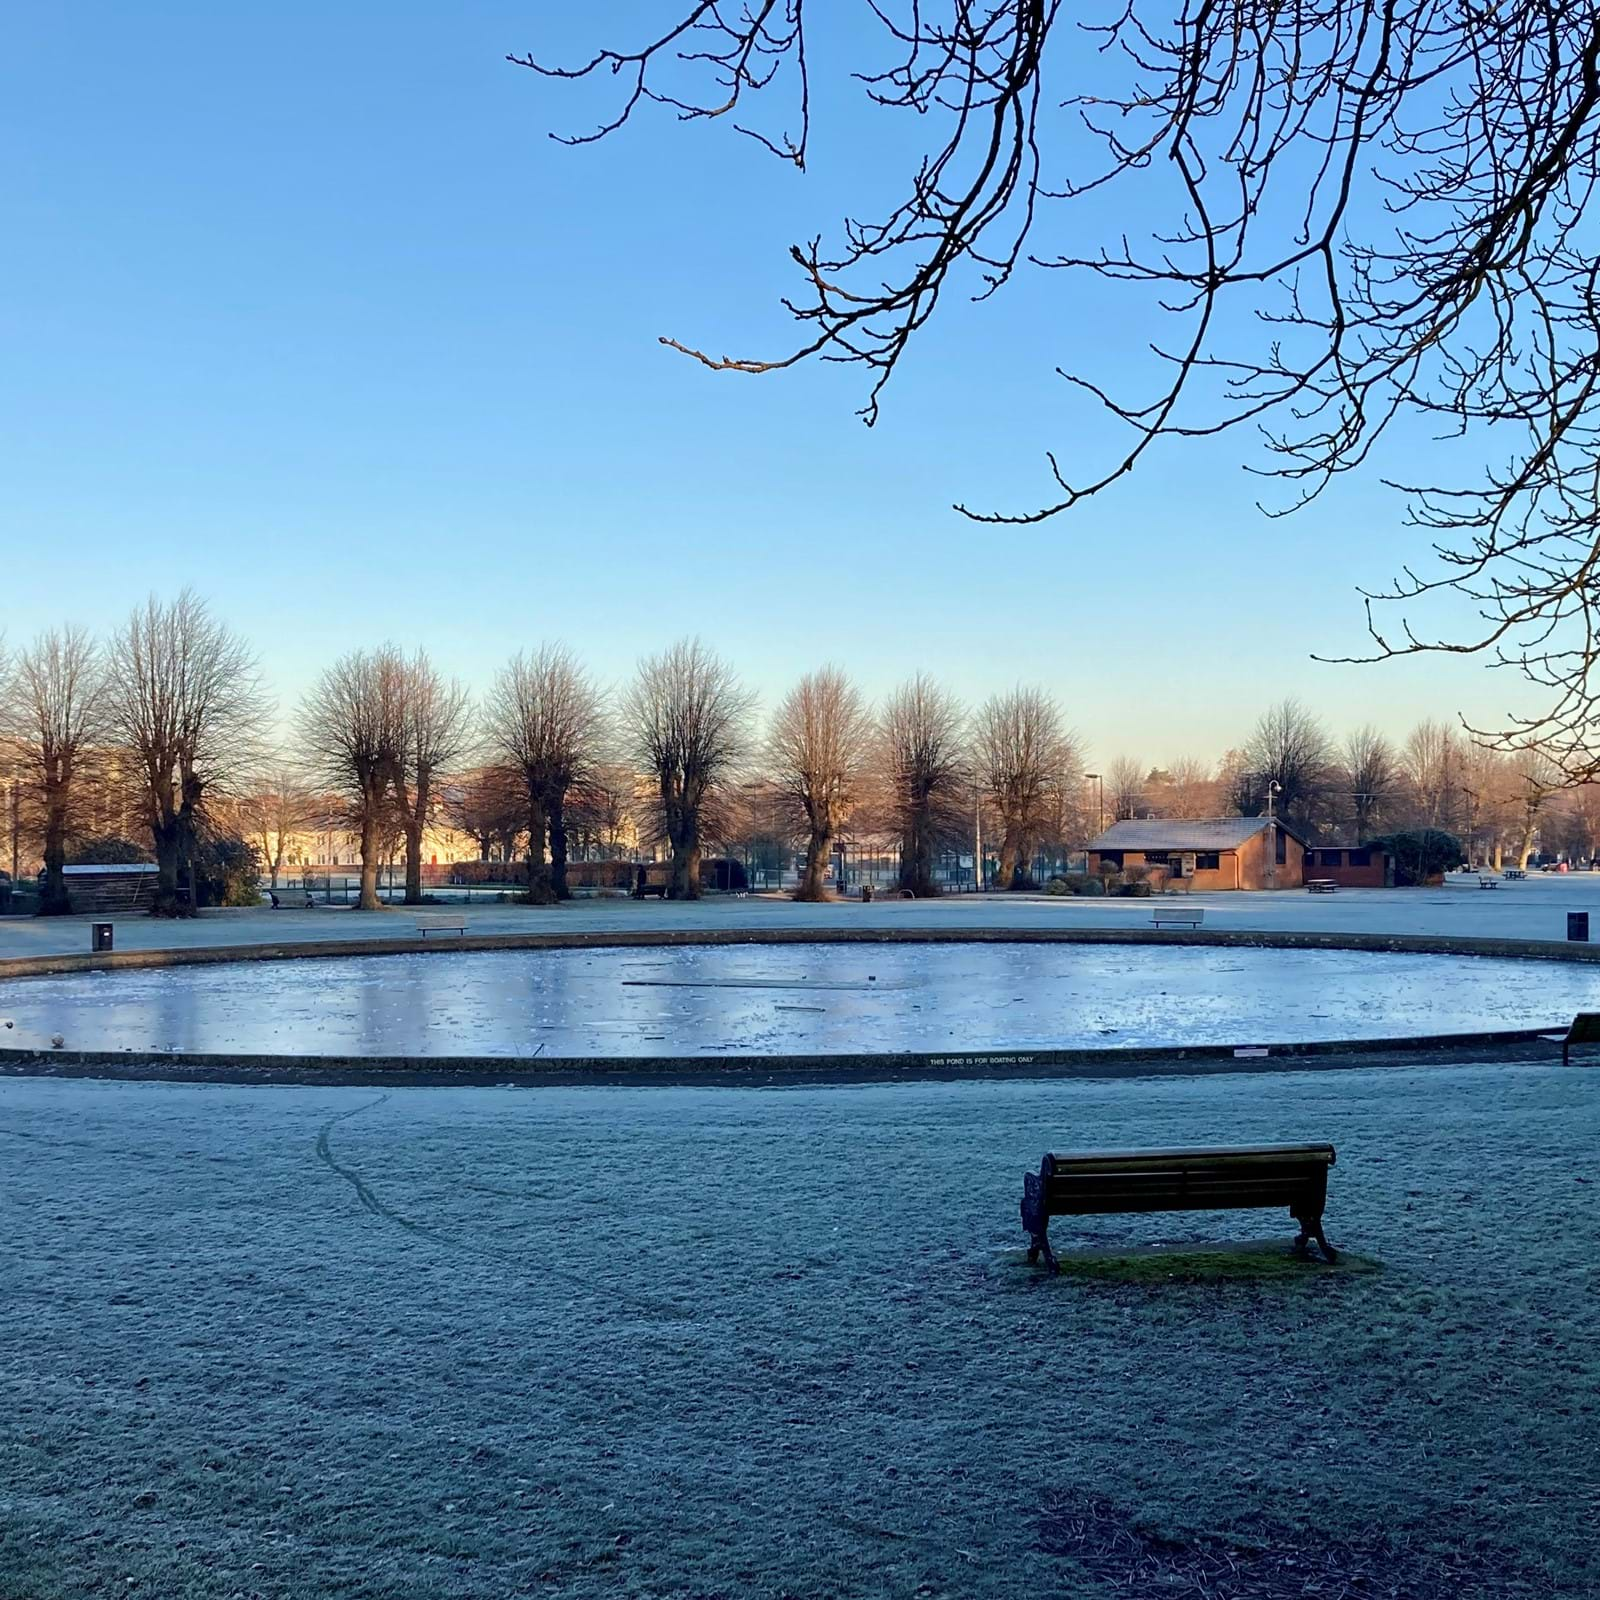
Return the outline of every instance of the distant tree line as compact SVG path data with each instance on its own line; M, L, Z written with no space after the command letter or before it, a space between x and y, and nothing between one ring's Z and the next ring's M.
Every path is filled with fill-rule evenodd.
M1079 849L1116 818L1276 814L1312 842L1358 843L1397 831L1429 829L1456 835L1477 860L1527 862L1536 845L1584 860L1600 851L1600 785L1571 785L1543 749L1489 750L1444 721L1422 721L1397 743L1370 725L1337 738L1313 712L1291 698L1266 709L1238 745L1210 764L1191 756L1155 763L1126 752L1090 773L1059 699L1040 685L1018 685L969 708L930 675L917 673L874 707L840 667L825 664L799 678L765 718L732 666L695 638L643 659L624 685L604 687L566 645L551 641L512 657L478 699L427 657L389 644L349 652L327 668L292 715L287 748L269 738L271 711L253 652L189 590L167 602L152 597L105 641L72 627L48 629L0 662L0 756L10 857L42 868L38 909L49 915L70 909L64 869L72 858L145 859L157 865L156 914L185 916L210 899L253 898L257 873L276 888L290 839L337 829L357 841L361 909L377 909L380 870L401 860L407 904L423 900L425 837L442 825L472 838L481 861L513 864L532 902L569 897L569 862L658 849L670 860L669 896L699 895L702 857L713 850L802 858L797 897L824 899L840 841L874 839L897 857L903 893L936 894L942 857L995 855L999 888L1028 887L1036 861Z

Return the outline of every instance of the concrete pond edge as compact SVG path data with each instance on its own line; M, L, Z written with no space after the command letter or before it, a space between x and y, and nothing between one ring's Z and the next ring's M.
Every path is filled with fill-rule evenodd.
M491 951L816 944L1039 944L1158 945L1435 954L1495 958L1600 963L1600 944L1417 934L1133 928L868 928L784 927L772 928L651 929L458 935L447 939L406 936L241 943L181 949L70 953L0 958L0 981L36 976L225 963Z
M90 1078L137 1081L368 1087L768 1087L1005 1079L1121 1079L1141 1077L1475 1064L1509 1066L1560 1063L1560 1036L1545 1028L1250 1046L1219 1045L1051 1050L874 1053L800 1056L517 1057L507 1056L370 1056L52 1050L0 1048L0 1077Z
M587 1057L439 1056L396 1057L185 1052L140 1053L0 1047L0 1076L90 1077L124 1080L363 1086L474 1086L671 1085L766 1086L1003 1078L1099 1078L1462 1063L1493 1050L1497 1064L1559 1061L1559 1037L1547 1026L1463 1033L1285 1043L960 1052L868 1052L855 1055ZM1156 945L1434 954L1520 960L1600 963L1600 947L1574 943L1420 935L1218 930L1090 929L838 929L784 928L470 934L445 941L411 937L267 942L186 949L0 959L0 981L81 972L382 955L492 951L814 944L1029 944Z

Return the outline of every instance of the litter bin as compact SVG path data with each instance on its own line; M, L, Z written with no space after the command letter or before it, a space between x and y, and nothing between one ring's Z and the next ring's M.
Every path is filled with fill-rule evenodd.
M870 883L863 883L861 886L861 898L863 902L871 902L874 897L874 886Z
M96 922L91 925L91 951L95 953L111 952L113 948L113 924L108 922Z
M1589 912L1567 912L1567 939L1571 942L1589 942Z

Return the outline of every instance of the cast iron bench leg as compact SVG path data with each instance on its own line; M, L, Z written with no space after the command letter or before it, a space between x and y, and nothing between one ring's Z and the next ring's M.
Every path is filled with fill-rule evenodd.
M1321 1212L1295 1215L1301 1229L1293 1245L1295 1255L1308 1259L1310 1241L1315 1240L1325 1260L1330 1263L1337 1261L1337 1253L1328 1242L1323 1228Z
M1030 1265L1037 1264L1041 1254L1053 1274L1059 1270L1047 1237L1048 1219L1045 1213L1044 1182L1040 1174L1026 1173L1025 1178L1024 1194L1021 1207L1022 1223L1030 1238L1027 1258Z

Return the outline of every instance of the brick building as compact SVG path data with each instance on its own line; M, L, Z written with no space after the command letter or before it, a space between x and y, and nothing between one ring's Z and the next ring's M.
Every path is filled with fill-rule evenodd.
M1091 873L1140 867L1151 870L1154 887L1180 886L1199 891L1303 887L1306 840L1279 819L1234 817L1214 819L1130 819L1116 822L1088 845L1088 869Z

